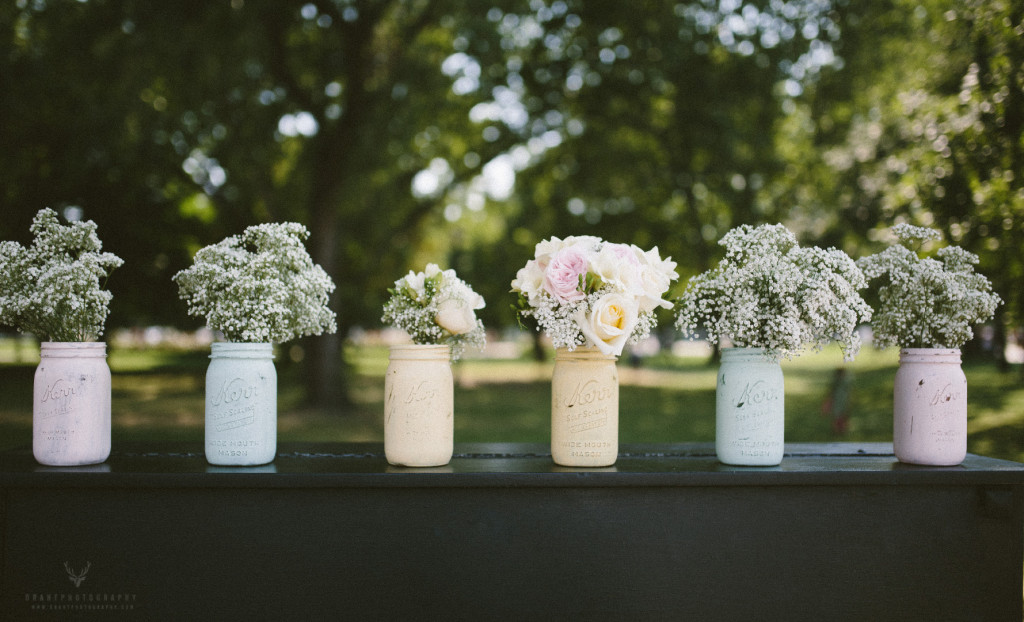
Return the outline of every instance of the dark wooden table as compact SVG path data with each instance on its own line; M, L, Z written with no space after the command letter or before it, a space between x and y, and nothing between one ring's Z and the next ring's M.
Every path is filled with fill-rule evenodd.
M623 446L616 466L602 470L555 467L546 446L517 444L458 445L450 466L431 470L388 467L379 444L282 445L273 465L251 468L210 467L197 446L142 445L118 447L104 465L64 469L37 466L28 450L0 453L0 619L285 620L313 619L608 620L1022 620L1024 465L971 455L959 467L929 468L899 465L887 444L790 445L779 468L743 468L720 465L708 444Z

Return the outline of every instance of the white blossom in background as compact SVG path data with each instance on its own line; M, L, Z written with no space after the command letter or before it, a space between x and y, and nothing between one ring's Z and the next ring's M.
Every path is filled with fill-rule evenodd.
M242 233L201 249L195 254L193 266L176 274L172 279L178 284L180 297L188 303L190 315L205 316L208 327L222 332L230 342L281 343L304 336L336 331L335 313L328 308L328 297L336 287L324 270L313 262L303 244L310 232L299 223L274 223L251 226Z
M991 284L985 276L974 272L974 267L979 261L976 255L954 246L943 247L937 253L937 258L923 258L911 247L918 248L926 241L942 239L937 230L900 224L891 229L900 243L877 254L862 258L857 262L869 280L883 279L878 291L880 304L872 324L874 342L879 347L894 345L904 348L959 348L973 337L972 325L991 320L1001 298L991 291Z
M702 327L712 344L728 338L735 347L760 347L773 357L792 357L809 345L818 350L834 339L841 346L846 360L852 360L861 348L856 326L871 319L871 309L858 292L866 286L864 274L848 255L836 249L800 248L793 234L782 225L741 225L728 232L719 243L726 248L726 255L715 268L690 279L687 288L677 302L679 307L676 324L683 334L694 339Z
M554 237L537 243L534 257L519 271L512 283L512 290L520 295L520 315L536 319L539 330L544 330L556 348L574 349L579 346L597 347L602 353L620 356L626 343L637 343L648 336L657 323L654 311L658 308L671 308L672 303L662 298L678 275L675 262L660 257L657 247L647 252L634 245L613 244L592 236L571 236L564 239Z
M423 272L412 272L396 281L393 289L388 289L392 296L384 306L382 322L393 325L405 331L417 345L448 345L451 349L451 356L454 361L460 357L467 345L482 349L485 342L484 326L474 313L485 306L485 300L450 269L442 271L436 264L428 264Z
M54 210L45 207L37 213L30 229L34 236L32 244L26 248L15 242L0 242L0 323L14 326L23 332L32 333L42 341L65 342L94 341L102 336L112 294L101 286L112 271L124 262L114 254L101 252L102 244L96 234L97 225L92 221L74 222L62 227Z

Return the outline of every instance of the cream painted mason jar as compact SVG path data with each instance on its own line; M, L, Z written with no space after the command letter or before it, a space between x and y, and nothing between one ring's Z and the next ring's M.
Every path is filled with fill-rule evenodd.
M245 466L260 465L272 462L276 455L277 421L277 377L273 359L273 345L269 343L250 343L218 342L211 345L211 360L206 376L205 421L205 452L207 461L214 465Z
M596 347L578 347L572 351L562 348L557 348L552 381L551 449L553 461L558 465L574 467L597 467L610 466L616 462L618 453L618 419L619 387L615 356L602 354Z
M766 356L763 348L724 348L717 381L716 400L716 453L719 460L725 464L743 466L773 466L781 463L784 452L784 380L780 363Z
M33 455L40 464L52 466L71 466L95 464L105 461L109 455L111 447L111 375L106 359L106 344L101 342L43 342L40 348L40 362L35 372L33 398Z
M391 347L385 378L385 413L384 442L386 459L392 465L414 467L434 467L449 464L453 453L454 421L454 384L450 361L450 347L445 345L401 345Z
M894 381L894 418L893 439L895 455L901 462L920 465L949 466L960 464L966 456L967 444L967 381L961 366L961 354L959 349L909 348L900 350L899 366Z

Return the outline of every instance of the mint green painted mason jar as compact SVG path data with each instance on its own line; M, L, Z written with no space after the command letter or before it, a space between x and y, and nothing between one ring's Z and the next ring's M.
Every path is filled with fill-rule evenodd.
M724 348L717 381L716 400L716 453L719 460L725 464L743 466L773 466L781 463L784 452L784 379L780 363L768 357L763 348Z
M273 359L273 345L269 343L250 343L218 342L211 345L211 361L206 374L205 418L205 452L207 461L212 465L241 466L261 465L272 462L276 455L277 423L277 377Z

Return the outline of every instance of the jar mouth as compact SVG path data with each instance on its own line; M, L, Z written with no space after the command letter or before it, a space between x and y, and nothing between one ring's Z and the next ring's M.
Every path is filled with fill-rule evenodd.
M605 354L598 348L594 346L577 346L573 351L566 348L556 348L556 360L587 360L616 361L618 357L613 354Z
M768 356L766 348L760 347L730 347L721 349L721 354L723 362L728 360L735 361L774 363L778 362Z
M441 344L402 344L389 346L389 359L428 360L438 359L449 360L451 351L450 346Z
M273 344L268 342L255 343L243 342L215 342L211 344L211 353L210 358L242 358L273 359Z
M900 350L899 357L900 363L961 363L961 350L957 348L904 348Z
M42 342L40 345L40 356L48 358L106 358L106 342Z

